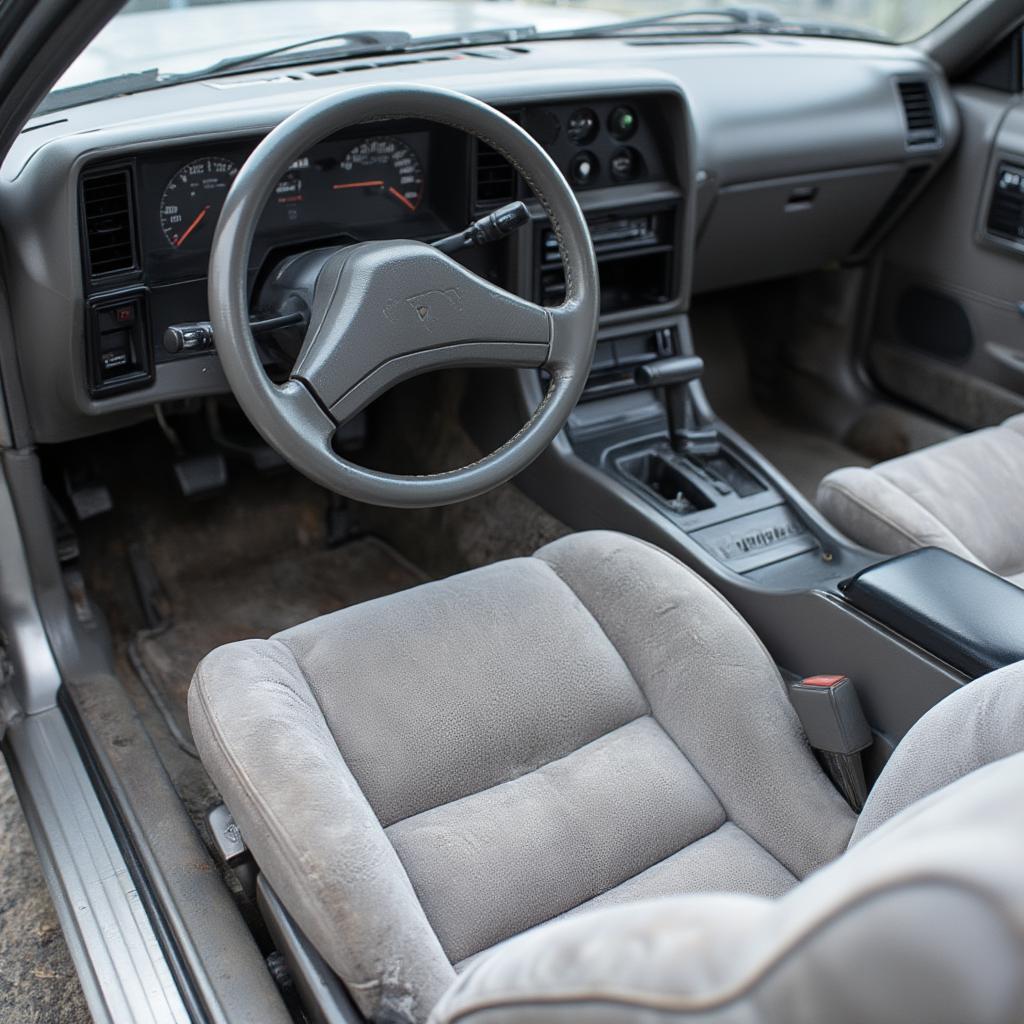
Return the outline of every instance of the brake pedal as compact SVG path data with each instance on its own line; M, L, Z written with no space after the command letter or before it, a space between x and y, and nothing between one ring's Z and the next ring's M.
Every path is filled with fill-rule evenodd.
M214 454L191 456L175 462L173 467L175 476L183 496L189 499L204 498L220 492L226 488L228 481L227 462L222 454Z

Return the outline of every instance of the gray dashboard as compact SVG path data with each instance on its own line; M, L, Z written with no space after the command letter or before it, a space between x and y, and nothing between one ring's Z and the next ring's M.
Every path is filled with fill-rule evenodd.
M5 374L16 365L26 397L25 440L55 442L118 426L148 413L155 403L223 391L227 387L214 352L196 353L185 359L154 358L150 376L140 386L99 394L90 385L86 348L95 297L83 269L79 177L94 167L158 157L172 167L175 153L214 152L258 138L303 104L346 86L380 81L433 84L461 90L509 111L616 100L657 104L664 159L657 172L629 182L604 181L577 193L586 214L603 230L632 221L650 225L670 278L657 294L609 308L601 322L607 331L686 309L693 293L815 269L834 260L861 257L957 144L958 120L949 89L937 68L912 49L823 39L732 37L726 41L645 45L619 40L532 43L522 46L441 52L421 61L358 60L286 74L265 72L177 86L45 115L29 123L0 171L0 206L16 351L3 353ZM509 250L502 283L532 297L542 257L543 228L538 208L536 229ZM933 131L915 136L907 119L907 90L924 87L931 106Z

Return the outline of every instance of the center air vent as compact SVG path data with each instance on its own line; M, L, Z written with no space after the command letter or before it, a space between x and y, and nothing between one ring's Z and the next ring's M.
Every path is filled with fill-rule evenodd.
M488 145L478 140L476 146L475 201L476 208L486 208L499 206L515 200L517 189L517 176L515 170L504 157Z
M911 147L935 144L939 139L938 123L930 87L926 81L902 81L898 83L899 94L903 105L907 132L907 144Z
M130 168L123 168L91 174L83 178L81 188L81 202L85 236L87 269L90 278L95 279L134 270L137 266L132 208L132 186Z

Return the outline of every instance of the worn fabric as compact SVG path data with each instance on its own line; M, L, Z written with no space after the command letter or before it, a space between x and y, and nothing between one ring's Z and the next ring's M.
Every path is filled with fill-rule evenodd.
M839 529L863 546L888 554L898 554L925 546L941 547L1022 585L1024 579L1024 415L1011 418L1000 426L976 431L879 464L872 468L846 467L828 474L818 487L818 507Z
M221 647L200 664L189 696L190 719L200 754L267 877L298 922L368 1014L421 1022L455 975L452 967L524 930L581 907L659 893L705 891L723 886L773 898L845 849L855 818L816 765L769 654L733 608L697 576L660 550L619 534L595 533L564 537L529 558L500 563L325 616L264 640Z
M917 722L900 742L872 789L851 837L851 845L858 842L886 821L914 803L980 767L1024 750L1024 661L992 672L963 687L939 703Z
M905 1024L908 1020L941 1024L1018 1024L1024 1013L1024 876L1020 869L1024 847L1024 815L1011 812L1021 806L1024 753L979 769L909 807L776 901L737 895L675 897L593 911L531 931L470 966L434 1010L430 1024L596 1024L685 1021L694 1024L821 1024Z

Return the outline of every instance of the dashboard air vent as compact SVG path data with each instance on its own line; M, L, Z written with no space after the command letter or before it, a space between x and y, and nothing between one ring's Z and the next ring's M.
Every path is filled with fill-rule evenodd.
M939 139L938 123L930 87L926 81L902 81L897 84L904 111L907 131L907 145L913 147L935 144Z
M503 156L488 145L478 140L476 145L475 200L477 208L495 207L514 201L517 193L517 176L514 169Z
M132 182L129 168L124 167L89 175L83 178L81 188L82 217L84 226L88 275L94 279L132 270L137 267L132 208Z

